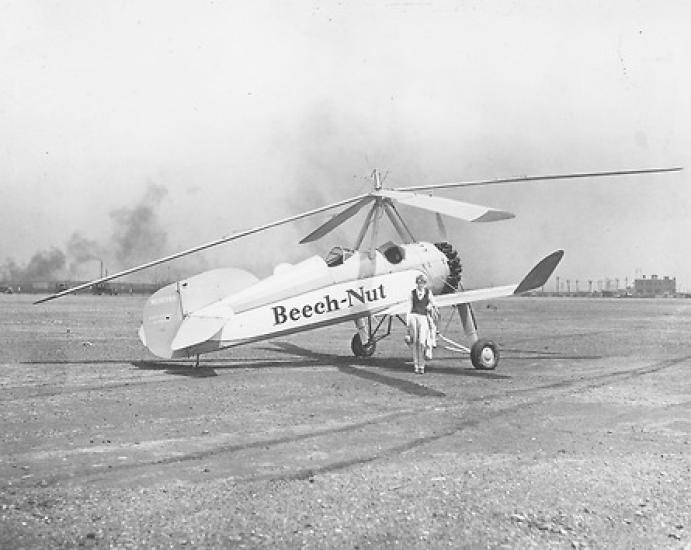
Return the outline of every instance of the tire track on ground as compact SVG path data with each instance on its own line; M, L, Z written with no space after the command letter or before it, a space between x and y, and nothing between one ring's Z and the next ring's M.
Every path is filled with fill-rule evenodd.
M567 391L548 396L542 396L529 401L502 408L489 413L485 413L482 417L464 420L439 433L419 437L405 443L390 447L381 453L362 458L355 458L331 463L320 467L303 469L284 476L259 475L245 479L245 481L268 480L302 480L309 479L319 474L331 473L357 466L396 456L408 451L416 449L448 437L454 436L469 428L475 428L486 422L519 412L527 407L544 404L572 393L578 393L610 384L611 380L633 378L661 371L691 360L691 356L684 356L668 360L665 360L643 367L621 372L603 374L589 379L584 384L582 379L553 383L531 388L525 388L488 396L479 397L466 401L471 402L486 401L495 397L505 397L527 392L534 393L538 391L556 389L564 389L568 390L580 384L574 391ZM435 411L442 409L450 409L454 406L442 407L435 407Z
M458 434L463 431L520 411L528 407L544 404L572 393L578 393L620 381L656 373L691 361L691 355L657 361L651 364L615 372L609 372L586 378L580 377L527 388L514 389L467 399L460 403L439 403L401 410L366 420L333 428L317 430L306 433L244 443L224 445L204 450L147 462L115 465L95 471L71 473L52 477L42 481L41 486L53 485L62 481L75 481L80 479L103 481L122 472L142 470L152 467L178 465L253 449L268 449L337 434L344 434L421 414L458 411L470 404L536 394L534 398L479 414L475 417L465 419L440 432L414 438L400 444L388 447L379 452L332 462L321 466L300 469L289 473L260 473L234 478L235 481L282 480L305 480L320 474L331 473L400 455L400 454ZM546 391L554 390L552 394L542 395Z

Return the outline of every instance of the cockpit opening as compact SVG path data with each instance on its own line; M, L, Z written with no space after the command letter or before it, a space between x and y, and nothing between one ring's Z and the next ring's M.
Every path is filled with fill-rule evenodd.
M391 264L397 264L401 262L405 257L405 253L404 249L392 242L389 242L379 248L379 249L386 258Z
M332 248L326 256L325 259L326 262L329 267L333 267L341 265L349 258L354 254L354 250L339 246L337 246Z

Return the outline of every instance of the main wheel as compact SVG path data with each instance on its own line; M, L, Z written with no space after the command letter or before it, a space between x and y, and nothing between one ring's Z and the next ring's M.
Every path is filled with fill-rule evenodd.
M360 333L355 333L351 341L351 349L353 353L356 357L369 357L373 355L376 349L376 342L372 342L367 344L363 344L360 337Z
M485 339L480 339L473 344L470 354L471 362L476 369L485 370L494 370L498 365L500 354L497 346L493 341Z

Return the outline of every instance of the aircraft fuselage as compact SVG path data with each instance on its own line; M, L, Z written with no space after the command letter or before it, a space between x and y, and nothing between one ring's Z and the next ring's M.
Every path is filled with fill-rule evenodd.
M415 277L422 272L427 275L429 288L435 293L441 292L449 272L447 257L430 242L397 245L390 243L373 252L342 250L324 259L315 255L295 265L279 265L271 276L261 280L252 280L247 273L216 269L159 289L147 302L140 337L153 353L162 357L187 357L242 344L294 333L377 314L407 299L415 284ZM243 281L237 284L238 273L242 273Z

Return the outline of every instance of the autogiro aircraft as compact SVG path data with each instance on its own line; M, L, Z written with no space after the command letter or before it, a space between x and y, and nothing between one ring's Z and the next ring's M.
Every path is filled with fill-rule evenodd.
M428 190L531 181L614 176L674 171L679 167L609 172L582 173L447 183L403 188L384 188L378 171L373 172L373 191L237 233L50 295L35 302L41 303L199 251L333 209L346 206L300 241L304 244L318 240L365 208L370 207L353 247L334 246L325 258L314 256L294 265L280 264L271 275L261 280L249 272L234 268L214 269L162 287L149 298L145 305L139 335L142 342L152 353L161 358L195 358L198 366L200 355L230 347L346 322L354 322L356 331L350 344L355 357L368 357L374 353L378 341L390 335L394 318L405 324L403 316L408 312L410 296L417 276L424 273L439 308L448 307L458 313L469 347L439 334L447 349L469 354L473 367L480 369L495 369L499 360L499 349L493 341L479 337L471 303L524 293L544 285L562 258L563 250L553 252L537 263L519 283L465 291L461 281L462 268L457 250L446 241L435 243L417 241L396 208L397 204L434 212L440 232L445 233L442 215L476 223L497 222L515 217L511 212L431 195ZM401 240L377 245L379 223L386 215Z

